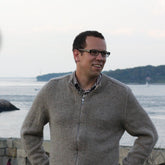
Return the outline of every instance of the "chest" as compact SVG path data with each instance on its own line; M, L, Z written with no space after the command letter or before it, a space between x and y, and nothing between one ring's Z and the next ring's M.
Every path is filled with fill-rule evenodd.
M109 129L115 126L120 125L122 118L124 106L125 103L123 99L118 96L113 94L103 95L100 93L93 94L91 93L84 98L80 95L70 94L69 96L64 94L62 96L58 96L62 98L63 99L54 99L54 100L49 106L49 112L51 121L50 122L54 125L59 125L63 127L70 125L70 126L80 124L80 123L84 125L85 126L102 129L102 128L107 129Z

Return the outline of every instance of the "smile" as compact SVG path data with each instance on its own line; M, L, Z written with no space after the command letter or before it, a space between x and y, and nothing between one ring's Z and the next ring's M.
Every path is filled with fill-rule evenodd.
M98 68L102 68L102 65L100 64L93 64L93 66Z

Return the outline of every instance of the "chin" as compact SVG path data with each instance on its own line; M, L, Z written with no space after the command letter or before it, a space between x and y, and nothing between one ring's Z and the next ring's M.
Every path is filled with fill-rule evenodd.
M96 72L91 75L94 77L98 77L99 76L101 72Z

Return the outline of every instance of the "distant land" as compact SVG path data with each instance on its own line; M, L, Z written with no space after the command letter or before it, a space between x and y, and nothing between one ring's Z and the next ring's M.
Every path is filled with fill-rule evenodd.
M147 66L135 67L133 68L121 69L105 71L102 72L108 76L112 77L124 83L131 84L145 84L146 82L151 83L165 83L165 65L156 66L148 65ZM72 73L70 72L67 72L63 73L53 73L37 76L37 81L47 81L55 77L63 76L64 75Z

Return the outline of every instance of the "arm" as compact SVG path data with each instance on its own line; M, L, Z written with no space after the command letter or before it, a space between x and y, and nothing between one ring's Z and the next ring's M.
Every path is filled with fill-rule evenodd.
M48 157L45 152L42 146L43 138L43 130L44 126L48 121L48 117L47 112L45 107L46 107L44 96L45 96L43 88L39 93L35 99L31 108L29 112L28 113L27 117L26 117L21 130L21 137L22 143L26 152L28 156L28 157L33 165L49 165L49 162Z
M125 128L128 133L133 136L135 136L137 137L131 150L128 154L126 158L124 158L123 163L123 165L143 165L144 162L151 152L156 142L158 137L157 132L152 122L147 114L140 105L131 91L129 91L128 98L125 110L124 121Z

